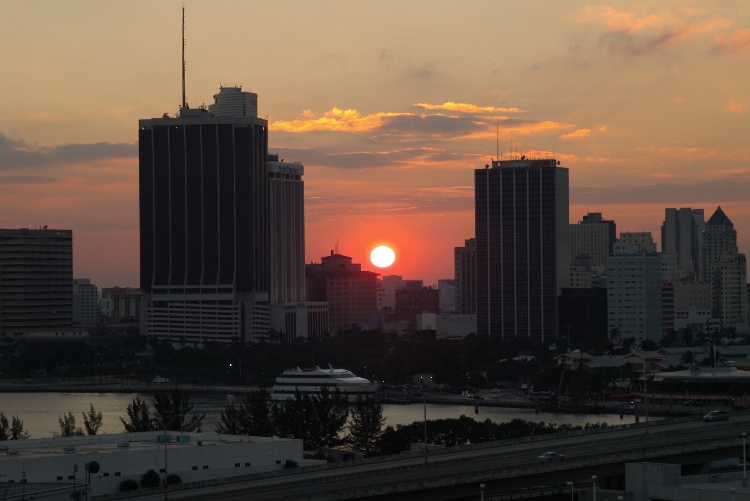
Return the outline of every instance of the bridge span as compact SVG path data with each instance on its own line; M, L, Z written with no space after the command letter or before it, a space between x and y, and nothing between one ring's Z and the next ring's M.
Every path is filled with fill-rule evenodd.
M750 413L735 413L729 421L708 423L694 417L580 431L434 450L425 453L415 453L353 461L338 464L292 469L271 473L169 487L169 499L190 500L220 499L226 501L251 499L255 501L311 501L360 499L364 500L455 501L480 499L479 485L484 484L485 499L515 491L543 486L564 486L568 482L583 482L595 475L600 488L624 489L625 463L649 461L683 465L683 474L700 473L710 460L742 457L742 431L750 429ZM97 499L164 499L164 492L134 492L128 496L118 495L102 497ZM555 451L565 455L562 460L540 461L537 456L546 451Z

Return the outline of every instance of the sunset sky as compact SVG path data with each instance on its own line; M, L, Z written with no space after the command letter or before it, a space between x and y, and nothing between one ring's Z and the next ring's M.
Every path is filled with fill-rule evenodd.
M680 0L611 2L478 0L279 1L111 1L5 0L0 38L0 177L0 228L47 227L74 230L74 276L91 279L98 287L139 286L137 120L175 114L180 104L181 6L186 6L187 100L192 107L211 103L220 86L238 85L259 95L259 114L269 121L269 152L305 165L307 262L317 261L335 248L367 269L432 283L453 276L453 248L474 235L473 171L497 156L508 160L511 151L533 157L555 157L570 170L570 222L592 211L617 222L618 231L650 231L658 244L665 207L703 208L708 219L719 204L736 226L741 252L750 252L750 4L745 0L714 2ZM369 264L369 251L382 242L396 249L396 264L382 271Z

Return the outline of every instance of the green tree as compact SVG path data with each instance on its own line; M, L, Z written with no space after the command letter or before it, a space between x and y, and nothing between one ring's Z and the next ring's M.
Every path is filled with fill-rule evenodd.
M383 432L383 426L385 422L380 404L368 396L364 399L360 396L357 400L355 407L351 411L351 422L349 426L349 432L348 441L355 449L363 452L369 456L377 450L378 441Z
M248 435L269 437L273 435L275 430L273 421L272 408L272 404L270 394L264 389L248 393L243 405L244 417L244 433Z
M0 412L0 441L25 439L29 437L29 434L23 428L23 423L17 416L13 416L10 424L4 413Z
M237 435L241 435L244 433L242 420L242 407L236 406L233 399L225 404L224 410L221 411L220 420L215 427L215 433Z
M13 440L26 439L30 436L28 432L24 430L24 425L22 420L16 416L13 416L12 419L10 431L10 439Z
M136 396L128 406L126 411L129 419L127 421L120 417L120 419L125 428L125 432L141 432L153 430L152 421L150 413L149 405Z
M154 409L154 418L153 418L155 429L162 430L191 432L200 430L205 414L200 415L194 412L191 417L187 415L192 411L193 407L189 402L189 398L180 390L174 390L171 394L164 392L155 392L153 401Z
M63 415L59 416L60 433L55 432L52 436L59 437L82 436L85 435L83 431L80 427L76 427L76 420L74 415L70 411L67 415Z
M150 469L142 475L140 482L141 487L146 488L158 487L161 479L159 474L152 469Z
M84 425L87 435L96 435L98 431L101 427L103 418L102 412L97 412L92 404L90 404L90 408L88 412L83 412Z
M335 447L343 443L340 433L346 424L348 416L348 403L338 390L333 392L324 387L318 395L301 394L298 390L294 399L288 400L281 405L274 406L272 413L277 435L284 437L302 439L306 450L319 450L326 448Z

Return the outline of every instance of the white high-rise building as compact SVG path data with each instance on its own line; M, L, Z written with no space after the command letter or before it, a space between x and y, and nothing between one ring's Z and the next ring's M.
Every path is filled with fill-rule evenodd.
M651 232L621 232L619 240L613 245L613 254L649 253L656 253L656 244L653 240Z
M100 309L99 305L100 301L98 289L96 285L90 283L90 279L73 279L73 320L75 324L90 325L98 323L100 319Z
M615 329L621 338L632 337L660 341L663 334L661 259L657 253L632 253L630 254L615 254L608 259L607 268L607 281L608 330L611 334Z

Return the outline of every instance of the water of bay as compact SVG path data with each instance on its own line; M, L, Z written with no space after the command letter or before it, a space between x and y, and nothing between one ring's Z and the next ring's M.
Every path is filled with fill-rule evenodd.
M72 412L79 427L83 428L83 414L93 405L96 411L102 413L103 421L99 434L123 433L124 428L120 418L127 419L126 409L136 396L151 404L152 394L122 393L0 393L0 410L10 421L13 416L18 416L23 422L25 430L34 438L50 437L60 430L58 418ZM457 418L463 415L482 421L488 419L497 423L506 422L517 418L529 421L583 426L589 423L606 423L610 425L628 424L636 422L633 415L603 414L558 414L541 412L537 413L532 409L479 406L477 414L473 405L440 405L427 403L426 408L427 420ZM189 394L190 402L194 407L193 412L206 415L202 431L213 432L226 403L233 398L239 402L244 399L244 395L216 394ZM424 406L421 402L407 405L383 404L383 414L387 425L395 426L424 421Z

